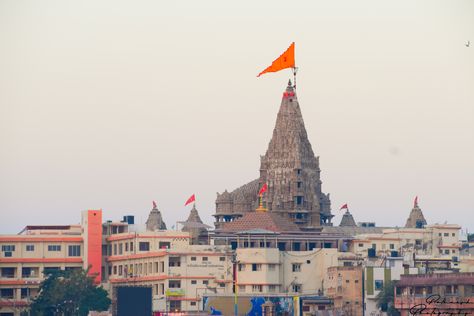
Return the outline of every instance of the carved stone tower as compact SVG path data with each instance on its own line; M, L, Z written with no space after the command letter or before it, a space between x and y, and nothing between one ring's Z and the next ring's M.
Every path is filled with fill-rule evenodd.
M409 218L408 218L406 223L405 228L423 228L427 223L421 210L419 207L417 198L415 198L414 206L410 213Z
M313 150L308 138L296 93L290 81L283 95L273 134L266 153L261 159L260 176L260 185L268 183L268 190L264 196L264 200L269 211L277 213L303 227L316 227L325 223L329 224L331 218L329 197L322 193L320 176L319 157L315 157Z
M260 177L246 184L231 192L225 191L221 194L217 193L216 206L216 228L220 228L226 222L232 221L241 217L247 212L253 212L258 205L258 191L265 182L269 186L263 197L264 204L269 212L278 214L296 224L301 228L312 228L331 224L330 197L322 192L321 185L319 162L319 157L315 157L313 150L308 138L295 90L290 81L283 95L272 138L265 155L261 156Z
M146 229L147 231L166 230L166 225L164 221L163 220L161 213L158 209L155 203L153 207L153 208L149 214L149 216L146 222Z

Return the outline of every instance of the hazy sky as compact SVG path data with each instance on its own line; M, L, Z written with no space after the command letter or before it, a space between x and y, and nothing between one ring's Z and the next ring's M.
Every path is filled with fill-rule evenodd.
M42 1L0 0L0 233L15 233L28 224L67 224L80 222L80 210L102 207L105 219L119 220L125 214L134 214L139 223L144 223L155 199L169 227L188 216L190 208L182 206L191 193L196 193L198 209L204 222L212 223L217 191L230 190L258 177L259 156L264 154L271 136L282 94L290 77L290 71L255 77L295 40L297 64L300 68L297 91L309 137L322 169L323 191L331 193L336 225L341 221L340 205L348 203L356 221L374 221L379 225L404 225L416 194L428 223L442 222L457 223L474 232L474 1L411 1L333 1ZM471 47L464 46L471 39Z

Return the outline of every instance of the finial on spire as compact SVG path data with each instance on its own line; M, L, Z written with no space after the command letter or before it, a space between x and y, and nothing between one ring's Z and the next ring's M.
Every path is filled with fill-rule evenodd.
M292 83L290 78L288 82L288 87L292 87Z
M414 208L417 208L418 206L418 196L416 196L414 200Z

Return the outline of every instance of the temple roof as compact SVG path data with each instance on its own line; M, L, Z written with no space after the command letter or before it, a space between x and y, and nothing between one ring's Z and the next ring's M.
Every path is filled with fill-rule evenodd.
M203 223L195 206L194 204L192 208L188 217L186 221L184 221L178 222L183 225L183 229L181 230L185 231L188 229L197 228L201 228L205 229L210 228L212 227Z
M279 215L274 213L268 212L247 212L243 217L230 222L224 224L222 231L236 232L256 230L264 230L274 232L295 232L300 231L299 227L295 224L285 219Z
M153 208L150 212L149 216L146 222L146 229L147 231L166 230L166 225L164 221L163 220L161 213L156 206L155 204Z
M339 226L353 227L357 226L353 217L351 213L347 210L344 214L342 218Z
M413 209L412 209L408 218L406 222L405 228L421 228L427 225L426 219L425 219L423 214L418 204L418 198L415 199L415 200Z

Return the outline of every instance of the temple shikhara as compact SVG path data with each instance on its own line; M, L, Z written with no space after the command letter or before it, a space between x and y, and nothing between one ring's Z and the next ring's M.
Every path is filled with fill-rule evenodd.
M295 90L290 81L283 95L272 137L265 155L261 157L260 175L258 179L253 180L231 192L225 191L217 195L216 203L215 224L216 228L222 227L224 223L234 221L249 212L253 212L258 206L258 190L265 182L268 186L268 190L263 197L263 202L268 211L277 214L294 223L301 229L313 229L325 225L332 225L331 204L329 194L323 193L320 173L319 158L314 153L306 131L300 107Z

